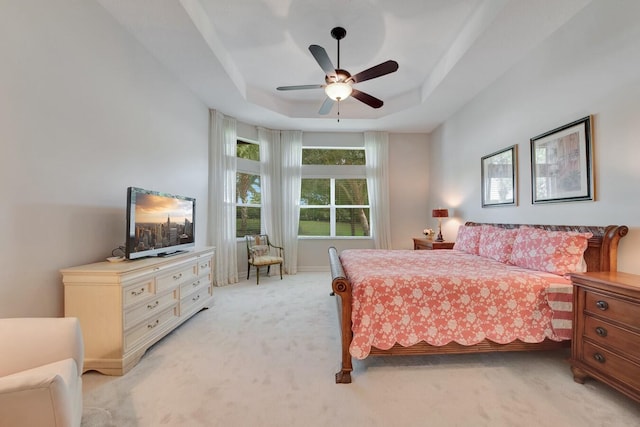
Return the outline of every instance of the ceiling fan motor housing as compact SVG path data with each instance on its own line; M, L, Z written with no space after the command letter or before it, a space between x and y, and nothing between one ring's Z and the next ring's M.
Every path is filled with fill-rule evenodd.
M337 78L335 80L329 76L325 76L325 80L327 84L328 84L336 82L346 82L351 76L351 74L347 71L343 69L336 69L335 72L336 72L336 76Z

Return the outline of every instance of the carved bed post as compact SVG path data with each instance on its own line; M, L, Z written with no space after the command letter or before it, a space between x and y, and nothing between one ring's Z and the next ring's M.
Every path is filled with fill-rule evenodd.
M341 333L342 353L342 366L340 371L336 373L335 378L336 383L341 383L346 384L351 383L352 360L349 352L349 348L353 335L351 325L352 299L352 288L350 283L347 279L338 256L337 251L335 247L329 247L329 253L330 265L332 277L332 284L333 294L337 296L337 301Z
M617 256L619 240L628 233L628 226L617 226L611 225L606 227L603 238L600 263L602 268L601 271L617 271Z

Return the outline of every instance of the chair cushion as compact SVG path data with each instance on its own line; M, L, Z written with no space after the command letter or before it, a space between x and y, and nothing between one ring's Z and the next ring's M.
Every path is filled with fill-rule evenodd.
M266 255L264 256L255 257L251 263L252 264L256 266L270 265L274 264L278 264L283 262L283 258L275 256Z

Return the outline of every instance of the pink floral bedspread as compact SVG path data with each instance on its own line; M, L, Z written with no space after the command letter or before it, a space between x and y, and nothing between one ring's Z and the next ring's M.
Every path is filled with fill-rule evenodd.
M472 345L486 339L499 343L508 343L517 339L530 343L540 342L547 338L557 341L571 338L571 281L553 274L524 269L455 250L416 251L408 250L358 250L343 250L340 257L345 272L353 287L352 327L354 336L350 348L351 355L361 360L368 355L372 346L381 349L390 349L396 342L406 347L424 341L437 347L453 341L463 345Z

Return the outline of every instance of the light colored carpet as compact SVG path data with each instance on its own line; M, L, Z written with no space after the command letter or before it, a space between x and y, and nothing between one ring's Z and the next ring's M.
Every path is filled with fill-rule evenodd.
M337 425L367 426L636 426L640 425L640 405L595 380L583 385L574 382L566 358L570 355L566 351L472 355L380 357L355 362L352 385L334 384L334 374L339 368L339 334L334 297L330 297L330 277L328 273L302 273L292 276L263 278L259 287L252 281L215 290L215 306L198 314L149 350L136 367L123 377L111 377L92 372L84 374L84 427L111 426L329 426Z

